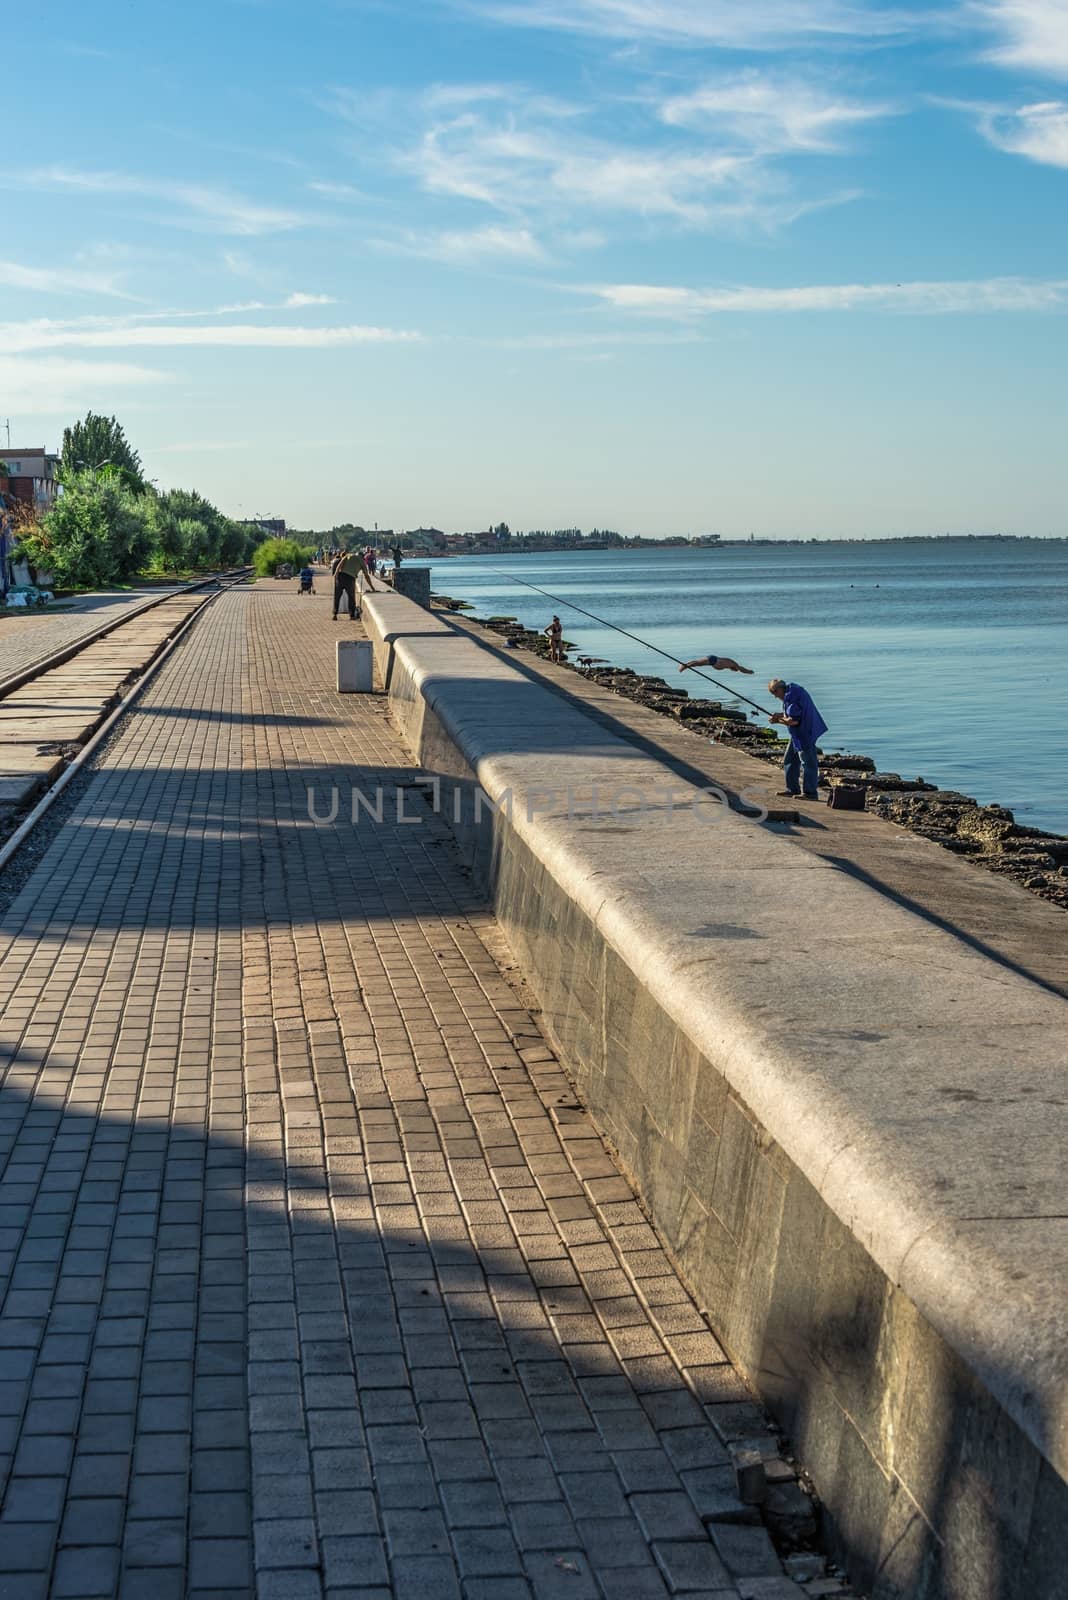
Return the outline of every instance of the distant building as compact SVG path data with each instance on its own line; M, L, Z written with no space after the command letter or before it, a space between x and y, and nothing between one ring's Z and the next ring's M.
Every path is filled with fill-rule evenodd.
M6 450L0 458L7 463L8 473L6 488L7 503L12 509L25 507L39 513L45 512L55 501L58 492L57 471L60 458L41 447Z
M405 540L410 541L419 546L430 549L445 549L447 544L447 536L442 530L435 528L421 528L406 530L403 536Z
M12 584L40 581L47 588L51 582L49 575L37 572L23 560L13 564L12 558L18 542L20 524L25 518L43 515L54 503L59 492L57 473L60 458L42 446L5 450L0 457L0 588L5 596Z

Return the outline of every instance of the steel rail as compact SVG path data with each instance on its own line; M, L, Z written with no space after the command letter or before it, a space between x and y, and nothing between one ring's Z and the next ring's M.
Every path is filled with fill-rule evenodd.
M116 707L107 716L23 820L19 826L0 848L0 873L4 869L19 848L72 779L81 770L121 717L127 713L192 625L214 601L222 595L246 580L246 571L240 577L218 586L216 593L207 597L204 603L186 616L162 648L149 662ZM174 598L173 594L162 598ZM188 588L178 592L189 592Z
M120 616L112 618L85 634L5 678L0 680L0 700L39 677L72 659L82 650L153 608L179 596L221 581L238 569L230 569L229 573L202 578L153 596L142 604L131 607ZM245 574L252 569L240 569Z

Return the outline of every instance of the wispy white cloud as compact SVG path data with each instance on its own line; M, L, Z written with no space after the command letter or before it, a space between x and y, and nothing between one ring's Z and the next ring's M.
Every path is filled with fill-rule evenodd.
M336 300L331 296L295 291L280 301L247 300L191 309L169 308L157 311L133 313L125 320L129 322L164 322L174 320L196 320L231 315L281 311L337 304ZM87 326L102 319L86 318L81 320ZM109 326L116 326L115 318L106 319Z
M491 225L472 229L423 234L407 232L394 238L386 237L370 241L379 248L459 266L499 262L539 263L549 260L546 251L528 227Z
M782 199L772 178L744 155L701 147L687 148L621 143L571 130L565 135L551 127L509 116L497 122L470 113L431 127L403 162L429 192L481 202L509 215L526 218L533 213L550 220L592 211L670 220L694 226L752 218L761 202Z
M1035 72L1043 75L1068 78L1068 7L1063 0L979 0L970 7L970 14L995 32L999 42L989 51L989 58L1003 66Z
M170 225L201 228L241 236L256 236L299 228L316 220L310 215L279 206L262 204L238 193L198 183L155 178L111 171L90 171L55 166L0 180L0 186L73 194L125 196L162 203L156 219Z
M310 191L329 199L352 200L363 200L369 198L364 192L351 184L324 180L314 180L308 182L307 187Z
M73 41L63 41L57 46L63 53L74 56L102 60L108 60L113 59L113 53L107 50Z
M200 326L185 324L147 324L124 321L108 326L65 323L41 319L32 322L0 324L0 347L14 353L57 348L175 348L179 347L290 348L324 348L374 344L418 342L423 336L418 331L364 325L351 325L317 328L288 325L276 326L235 324Z
M704 337L691 327L663 332L622 331L587 333L532 334L491 338L487 342L498 348L539 352L578 352L627 346L654 346L688 344L705 342Z
M542 90L534 91L520 81L492 81L441 83L429 86L420 98L425 110L432 113L445 112L454 114L470 107L492 103L508 108L521 108L525 114L548 120L564 121L585 115L585 108L571 100Z
M460 116L469 111L483 111L494 108L549 120L567 120L585 114L585 108L572 100L532 88L523 82L510 80L460 81L430 83L419 89L378 86L372 90L332 84L318 99L322 109L361 129L395 135L399 124ZM347 185L310 185L362 195L360 190L349 190Z
M0 385L10 412L25 415L50 415L70 413L100 403L100 395L117 396L130 389L164 383L169 379L166 373L124 362L95 361L39 355L27 356L0 354Z
M229 249L222 252L222 262L225 267L232 275L245 279L263 279L263 270L259 263L241 251Z
M704 289L634 284L603 285L592 290L599 298L619 310L683 317L717 314L878 311L924 314L952 314L986 312L1048 312L1068 308L1068 280L1041 280L1021 278L993 278L988 280L816 285L778 288L743 286Z
M1025 105L1015 109L1002 107L975 107L979 131L988 142L1004 152L1022 156L1036 163L1068 168L1068 103L1057 101Z
M11 261L0 261L0 285L42 293L79 294L90 294L127 299L132 298L119 284L113 274L76 268L31 266Z
M407 144L395 143L396 116L383 114L383 126L374 127L367 97L351 93L352 115L364 127L363 151L373 150L376 162L410 177L429 195L487 207L504 219L504 225L380 233L378 242L455 263L511 259L520 264L570 246L604 219L667 223L683 228L740 232L778 229L810 211L854 199L855 186L805 194L779 158L802 152L833 153L848 128L886 114L890 108L821 89L817 83L748 72L671 96L646 88L611 105L551 99L513 83L480 83L433 87L405 104ZM346 118L345 91L335 91L333 110Z
M510 25L575 32L617 39L682 46L702 45L741 50L776 49L806 41L858 38L881 38L911 34L924 20L913 11L845 0L465 0L464 8Z
M285 303L273 304L261 301L251 300L227 303L205 308L183 309L169 308L162 310L135 314L129 318L129 322L144 321L194 320L225 315L233 315L285 309ZM115 326L114 319L108 319L107 326ZM84 319L87 326L90 321L98 321L102 319Z
M491 80L479 81L441 83L430 85L420 97L423 105L429 109L454 111L489 101L508 101L517 94L521 97L526 96L523 87L507 82Z
M840 148L842 135L851 128L887 115L892 107L881 103L866 103L830 92L820 86L797 79L749 72L717 81L708 81L689 93L668 98L660 107L661 120L670 125L696 129L720 138L741 149L765 155L801 152L832 152Z

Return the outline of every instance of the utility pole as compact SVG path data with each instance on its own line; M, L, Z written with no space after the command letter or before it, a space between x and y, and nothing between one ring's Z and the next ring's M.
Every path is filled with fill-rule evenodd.
M5 418L6 438L6 446L9 451L10 449L10 438L11 434L10 425L10 418Z

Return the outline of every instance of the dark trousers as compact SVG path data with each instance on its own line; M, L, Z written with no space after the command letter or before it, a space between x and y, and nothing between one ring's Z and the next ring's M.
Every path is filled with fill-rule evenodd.
M334 575L333 610L333 617L338 615L339 605L343 597L347 597L347 609L351 617L357 614L355 579L353 575L344 573L339 573Z

